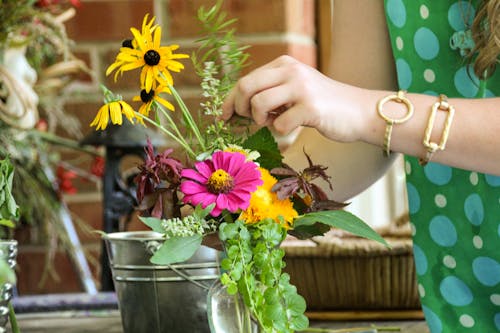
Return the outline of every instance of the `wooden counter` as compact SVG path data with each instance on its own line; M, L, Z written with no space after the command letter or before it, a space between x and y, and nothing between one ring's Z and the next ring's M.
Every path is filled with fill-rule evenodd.
M98 310L94 311L70 311L43 313L27 314L18 314L17 319L22 333L123 333L120 316L118 310ZM381 321L366 319L361 321L329 320L317 320L311 319L311 327L318 328L338 329L343 328L364 327L369 328L372 324L380 328L385 327L395 328L399 327L401 333L428 333L429 331L427 327L423 321L418 319L389 321L387 320ZM378 332L385 332L383 329Z

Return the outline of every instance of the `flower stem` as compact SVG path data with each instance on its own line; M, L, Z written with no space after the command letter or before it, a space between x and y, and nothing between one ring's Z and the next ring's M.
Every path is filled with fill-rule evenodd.
M17 321L16 316L12 302L8 302L9 315L9 319L11 327L13 333L20 333L20 329L19 329Z
M37 136L50 143L73 149L90 154L96 156L103 156L98 150L89 148L81 145L77 141L61 137L50 132L46 132L37 130L32 130L31 133L35 136Z
M181 138L180 138L170 131L153 120L148 117L146 117L137 112L135 112L138 117L140 117L145 120L149 123L153 125L158 129L166 134L175 141L182 146L183 149L189 154L191 158L196 158L196 155L187 142Z
M175 89L172 85L168 85L169 89L171 90L172 94L180 107L185 120L187 122L188 128L192 131L194 135L197 139L200 145L202 151L206 151L206 147L205 142L201 134L197 125L188 109L183 100Z
M184 141L185 145L189 145L179 130L175 122L172 118L168 111L165 110L159 103L155 103L156 105L156 109L161 111L162 115L168 120L169 126L176 133L173 133L178 139Z

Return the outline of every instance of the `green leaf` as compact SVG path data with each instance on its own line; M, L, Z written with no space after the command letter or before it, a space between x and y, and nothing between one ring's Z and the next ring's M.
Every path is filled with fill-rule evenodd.
M332 211L324 211L308 213L295 220L294 225L295 228L299 228L302 226L310 226L318 222L337 228L344 230L358 236L373 240L381 243L387 247L391 246L379 234L363 221L359 218L351 213L343 210L334 210Z
M15 227L15 223L13 221L6 219L1 219L0 217L0 226L4 226L9 228L13 228Z
M289 230L289 234L296 237L300 239L307 239L311 238L315 236L319 236L323 235L331 229L331 227L327 225L320 223L314 223L316 224L308 225L294 226L294 230Z
M245 142L242 143L243 148L248 149L254 150L259 152L261 156L256 161L264 168L270 170L276 167L282 166L283 157L278 149L278 145L275 139L270 131L267 127L263 127L256 132L252 135L247 138Z
M230 295L234 295L238 292L238 288L236 283L232 282L227 285L227 293Z
M291 328L296 331L303 331L308 329L309 327L309 321L307 317L303 314L302 315L295 317L292 318L290 325Z
M242 228L239 233L240 237L241 240L245 241L249 241L251 238L250 232L246 228Z
M16 276L14 270L10 267L5 259L1 259L0 262L0 284L2 284L2 285L7 282L13 284L16 282Z
M231 270L230 273L231 279L235 281L236 281L240 280L243 272L243 265L239 264L241 265L234 265Z
M204 208L203 208L201 204L199 204L195 207L194 211L194 215L196 215L199 219L203 219L211 213L215 206L215 203L213 203Z
M165 233L165 230L161 224L163 219L151 217L139 217L140 220L154 231L160 233Z
M11 162L9 158L4 158L6 159L0 160L0 218L8 220L17 220L19 217L19 208L12 194L12 189L14 173L14 167Z
M264 322L269 325L274 329L271 332L289 333L288 332L292 333L288 327L288 319L285 314L285 310L283 306L280 302L276 302L271 304L264 304L264 308L263 312L264 318Z
M222 223L219 227L219 236L222 242L228 239L233 239L238 233L238 225L234 223Z
M291 294L293 295L288 294L286 299L287 301L288 312L294 315L298 315L303 314L306 310L306 302L304 298L298 294Z
M202 235L192 235L194 236L182 237L173 237L165 240L164 244L159 248L157 252L151 257L150 261L155 264L162 265L167 265L186 261L192 257L196 251L200 248L202 240Z

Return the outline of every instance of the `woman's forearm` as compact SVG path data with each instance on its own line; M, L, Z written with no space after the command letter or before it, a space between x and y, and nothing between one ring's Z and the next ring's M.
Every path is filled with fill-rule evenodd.
M500 98L469 99L461 98L448 98L447 102L456 110L449 128L449 134L444 150L438 150L431 156L433 161L465 169L500 175ZM426 156L427 150L423 143L425 133L431 113L432 106L439 101L439 97L419 94L407 93L406 97L414 105L414 114L407 122L393 125L390 144L391 150L422 158ZM377 103L386 96L395 92L366 90L352 87L360 94L358 107L364 110L364 116L362 120L365 126L360 138L363 141L378 145L383 146L386 123L377 113ZM430 139L431 142L440 143L448 113L449 112L437 109ZM401 117L406 110L404 105L396 102L389 102L384 105L384 111L390 114L395 118Z

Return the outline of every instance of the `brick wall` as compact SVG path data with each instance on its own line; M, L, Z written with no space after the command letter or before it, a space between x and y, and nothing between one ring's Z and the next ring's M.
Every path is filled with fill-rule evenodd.
M73 85L71 96L67 97L66 111L76 115L81 120L83 132L88 135L92 130L88 126L102 103L102 95L98 84L104 83L115 92L121 94L127 99L137 94L137 85L134 76L129 74L117 83L105 76L105 70L113 60L123 39L130 38L130 27L140 27L144 13L154 14L161 25L165 42L179 44L183 53L190 53L196 46L195 42L199 31L196 19L196 9L202 5L207 7L214 4L216 0L82 0L82 6L78 8L76 16L66 23L68 34L76 43L74 49L76 55L87 63L92 70L91 74L80 75L78 82ZM224 7L230 17L238 18L236 26L237 32L243 44L250 45L251 64L246 72L283 54L289 54L311 65L316 66L315 23L315 0L225 0ZM17 234L21 244L18 260L19 276L18 290L20 294L59 292L75 292L82 291L73 268L64 251L58 251L55 255L53 274L48 276L44 284L39 285L44 265L43 260L46 248L28 241L30 230L22 230ZM102 229L102 209L100 188L83 182L79 186L81 191L77 194L66 197L71 211L84 223L91 228ZM199 86L189 61L184 61L187 70L174 77L177 88L187 101L187 105L196 105ZM81 240L88 255L89 263L97 283L99 283L99 271L100 239L98 235L86 232L76 223ZM139 222L129 226L134 229L142 228Z

